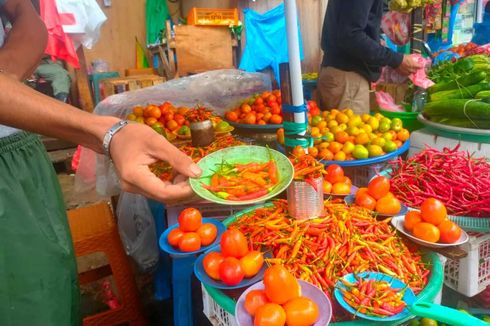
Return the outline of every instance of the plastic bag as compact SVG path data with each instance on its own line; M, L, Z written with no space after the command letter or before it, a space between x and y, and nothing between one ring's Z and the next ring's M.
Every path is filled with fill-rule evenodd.
M132 258L142 272L150 272L156 267L159 259L159 252L157 240L155 224L147 199L140 195L136 194L123 192L120 197L117 208L118 226L120 237L128 256Z
M417 62L423 65L423 68L419 69L414 73L410 75L409 74L409 78L413 83L413 84L424 89L428 89L430 87L434 85L434 82L429 79L426 74L426 68L429 68L431 64L431 60L428 58L424 58L419 54L412 54L411 56L415 58Z
M223 115L228 110L236 106L251 95L271 89L271 81L268 75L260 73L249 73L234 69L226 69L207 72L169 81L155 86L114 95L105 99L96 106L94 113L99 115L112 116L124 118L129 114L134 106L139 105L144 106L151 103L158 104L168 101L177 106L195 106L199 104L211 109L218 115ZM82 148L79 166L76 174L75 185L76 190L84 191L95 188L100 195L107 196L117 195L120 191L119 179L110 161L104 156L96 153L86 148Z
M382 68L381 74L379 80L375 83L399 84L401 84L407 81L408 77L399 73L394 69L388 66L386 66Z
M388 37L392 42L400 46L402 46L408 43L410 38L409 34L410 28L410 15L408 14L392 11L390 11L384 15L381 22L381 26L382 30Z
M380 108L387 111L398 112L402 112L405 110L399 105L395 104L395 102L392 96L388 93L381 91L376 91L375 94L377 103Z

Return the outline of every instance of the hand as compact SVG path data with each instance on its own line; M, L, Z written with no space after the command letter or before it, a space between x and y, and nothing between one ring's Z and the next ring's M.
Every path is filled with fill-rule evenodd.
M166 203L174 203L193 196L193 192L188 182L188 177L197 177L201 175L201 169L186 155L149 127L142 124L130 123L114 135L110 146L111 156L121 181L121 186L124 191L139 193L147 197ZM168 162L178 174L174 179L173 183L162 181L151 172L148 166L160 160Z
M409 75L416 72L419 69L424 68L423 64L419 63L413 56L409 55L404 55L403 60L401 64L397 69L398 72L404 75Z

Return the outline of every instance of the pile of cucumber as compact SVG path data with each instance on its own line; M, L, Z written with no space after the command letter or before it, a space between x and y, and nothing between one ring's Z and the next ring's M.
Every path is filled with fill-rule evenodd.
M423 112L424 116L432 121L458 127L469 128L490 129L490 57L483 55L474 55L459 60L455 62L447 62L435 67L429 72L429 76L436 84L428 89L428 102L425 104Z

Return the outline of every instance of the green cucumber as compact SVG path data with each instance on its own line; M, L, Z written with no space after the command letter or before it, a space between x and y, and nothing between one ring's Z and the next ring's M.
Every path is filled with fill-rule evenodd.
M430 94L442 91L457 89L460 87L464 87L476 84L480 82L486 78L488 74L484 71L477 71L471 73L467 75L461 76L454 80L443 82L438 83L429 88L428 91Z
M480 83L468 86L464 86L459 88L460 89L442 91L430 94L428 99L431 101L438 101L452 99L456 99L473 98L478 92L486 90L490 90L490 83L483 82L485 83Z
M475 98L480 99L487 98L485 97L490 97L490 90L484 90L486 91L481 91L476 94L475 97Z
M465 58L456 62L453 67L454 67L454 71L457 73L462 73L471 71L474 67L475 63L469 58Z
M438 117L453 118L461 118L481 120L490 120L490 103L486 103L482 100L468 99L447 99L445 100L437 101L426 103L423 110L424 115L430 118Z

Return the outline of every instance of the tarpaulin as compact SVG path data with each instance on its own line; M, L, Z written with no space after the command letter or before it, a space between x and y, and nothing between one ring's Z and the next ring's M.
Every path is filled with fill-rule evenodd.
M147 44L153 44L161 42L161 34L162 30L165 30L166 25L166 21L170 18L169 9L168 11L167 1L157 0L147 0L146 5L146 20Z

